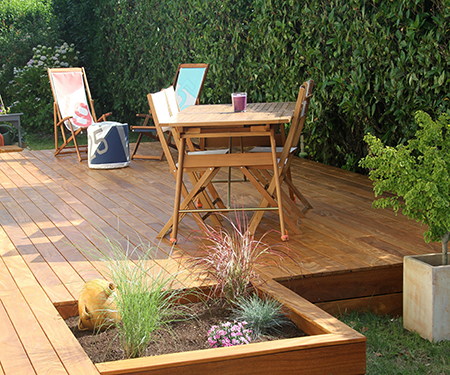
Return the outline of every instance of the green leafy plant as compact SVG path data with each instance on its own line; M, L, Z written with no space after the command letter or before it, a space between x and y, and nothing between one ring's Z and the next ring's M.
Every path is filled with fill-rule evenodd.
M156 251L153 247L141 245L132 249L128 247L124 249L120 242L106 238L107 254L96 254L95 256L104 261L108 270L108 276L116 287L114 298L121 321L116 325L119 332L119 338L124 348L127 358L132 358L141 356L150 342L156 338L155 333L158 329L168 329L171 322L192 318L189 309L178 306L174 303L186 297L188 292L174 287L178 273L176 272L169 274L154 261L152 256Z
M264 335L269 335L274 332L277 332L284 325L293 323L282 313L283 305L278 301L269 297L261 298L255 293L247 297L243 297L238 299L232 309L233 316L237 321L246 322L252 331L254 336L257 337Z
M191 258L187 264L199 277L215 283L215 292L222 297L230 304L234 304L239 297L246 296L252 291L254 283L261 282L257 269L270 265L281 266L280 261L290 256L289 251L286 247L269 245L263 241L266 234L258 241L248 228L248 219L244 214L240 216L235 212L236 224L226 217L223 218L232 226L230 231L222 226L217 228L209 226L204 227L204 236L201 237L203 245L198 254Z
M22 69L14 68L14 79L7 88L8 96L12 102L11 107L15 112L20 112L24 113L23 120L24 125L29 132L44 131L50 132L53 130L52 117L53 110L52 103L53 103L51 89L48 80L47 68L62 67L69 67L77 64L78 60L78 53L73 46L63 42L62 46L48 47L41 45L33 48L33 56Z
M392 192L394 196L382 197L374 202L374 207L391 208L396 212L400 210L405 215L428 226L424 234L425 241L442 241L443 264L448 264L447 247L450 234L450 217L448 213L450 205L450 186L448 182L450 177L450 116L442 114L437 121L433 121L430 115L419 110L415 116L419 128L414 137L405 144L394 147L385 146L381 140L370 134L366 135L364 139L368 144L370 154L361 161L361 166L370 169L369 178L374 181L374 188L375 196L379 196L385 192Z

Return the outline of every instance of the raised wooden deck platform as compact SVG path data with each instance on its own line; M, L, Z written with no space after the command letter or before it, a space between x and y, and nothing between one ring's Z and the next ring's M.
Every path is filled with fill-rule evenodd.
M125 235L134 246L147 241L159 247L156 257L161 266L166 267L170 250L169 240L156 240L156 235L171 215L175 182L165 162L134 160L128 168L112 170L92 170L72 156L54 157L52 151L24 152L0 154L0 314L3 325L0 335L0 374L99 374L97 367L92 364L71 335L67 335L67 328L55 305L63 315L71 313L80 290L85 281L102 276L102 264L82 251L104 247L103 236L119 240ZM299 262L288 264L289 273L278 269L265 269L266 274L327 311L334 312L348 308L369 306L382 313L401 313L402 257L406 255L440 252L439 244L426 244L422 236L424 228L402 216L386 210L376 210L371 207L373 196L371 182L364 176L297 158L293 164L293 180L314 207L299 224L300 234L290 234L289 248L298 255ZM192 231L198 229L193 219L188 216L182 220L179 230L180 241L175 251L177 255L194 253L199 245ZM237 206L258 202L259 198L248 183L232 185ZM266 212L256 236L278 227L277 215ZM158 145L148 143L141 146L140 152L159 153ZM279 236L272 232L267 238L268 242L279 240Z

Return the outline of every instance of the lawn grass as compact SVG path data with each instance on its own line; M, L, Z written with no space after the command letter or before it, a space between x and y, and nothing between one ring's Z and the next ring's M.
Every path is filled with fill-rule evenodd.
M367 340L366 354L367 358L367 374L372 375L423 374L450 375L450 341L444 341L433 343L420 337L417 333L409 332L403 328L403 322L401 317L394 318L387 316L378 316L372 313L352 312L352 313L338 317L344 323L366 336Z

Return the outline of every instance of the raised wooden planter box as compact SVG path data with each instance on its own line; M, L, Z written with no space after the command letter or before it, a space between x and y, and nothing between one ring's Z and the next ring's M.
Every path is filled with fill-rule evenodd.
M95 364L101 375L151 374L166 375L180 374L187 375L208 375L212 373L216 375L229 374L237 375L264 374L313 374L317 375L324 374L342 375L365 374L366 362L366 338L330 315L288 289L274 281L270 280L258 289L281 301L290 312L289 316L308 336L296 338L231 347L210 349L125 360Z

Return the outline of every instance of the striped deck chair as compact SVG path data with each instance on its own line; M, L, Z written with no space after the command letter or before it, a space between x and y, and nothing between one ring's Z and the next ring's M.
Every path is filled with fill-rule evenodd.
M82 131L88 128L91 124L102 121L111 113L104 114L97 120L94 108L94 102L91 96L84 68L47 68L54 100L55 155L76 152L80 163L82 159L80 152L87 152L87 145L79 145L76 138ZM60 146L58 136L60 132L63 140Z

